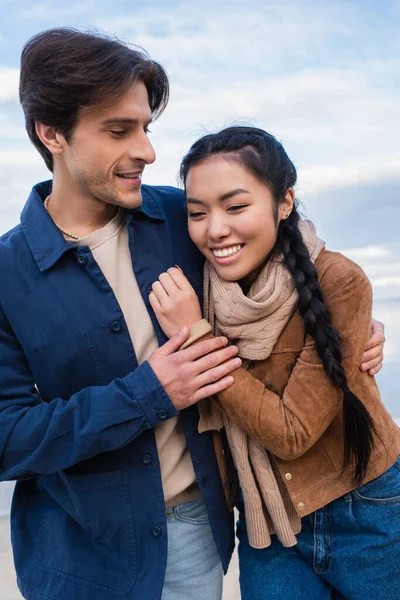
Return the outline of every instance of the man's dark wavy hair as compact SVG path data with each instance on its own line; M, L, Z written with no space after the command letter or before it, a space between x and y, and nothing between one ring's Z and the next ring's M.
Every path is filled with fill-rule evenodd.
M326 372L331 379L343 392L343 415L344 451L343 470L351 465L355 482L360 483L365 476L374 443L375 426L367 409L361 401L349 388L345 371L342 365L342 348L339 335L333 326L330 313L324 301L323 293L318 281L317 272L304 242L298 226L299 218L296 201L289 217L280 222L276 242L270 256L283 254L285 265L291 274L299 295L298 310L304 320L305 330L315 341L317 351ZM282 146L275 137L263 130L253 127L237 126L227 128L215 134L209 134L196 141L182 160L180 171L181 181L185 184L188 173L192 166L212 156L221 156L239 164L268 187L273 195L276 208L284 200L287 191L295 186L297 178L296 168Z
M167 74L162 66L149 58L143 49L129 46L118 40L105 35L84 32L71 28L54 28L40 33L31 38L24 46L21 57L21 70L19 94L25 117L26 127L30 139L42 156L49 170L53 172L53 159L51 154L38 137L35 130L35 123L39 122L53 127L69 141L79 117L80 110L103 102L106 98L117 99L125 93L133 82L140 81L144 83L148 91L149 103L153 118L157 118L166 107L169 96L169 86Z

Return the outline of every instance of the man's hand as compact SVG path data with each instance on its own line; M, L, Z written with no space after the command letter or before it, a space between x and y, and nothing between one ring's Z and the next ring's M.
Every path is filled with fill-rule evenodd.
M149 296L149 301L166 336L171 337L177 334L185 327L189 327L198 321L202 319L202 314L200 304L195 291L186 277L180 269L181 268L173 267L166 272L161 274L158 281L153 284L152 291Z
M374 375L380 371L382 367L383 357L383 348L385 340L384 331L384 324L372 318L371 323L371 336L368 342L362 358L362 362L360 366L360 371L367 371L370 376Z
M177 410L181 410L207 397L218 393L231 386L234 380L229 374L241 366L241 360L235 356L239 350L234 346L226 347L228 339L221 337L208 339L184 350L178 351L179 347L185 342L188 336L188 329L184 328L178 335L173 337L165 344L152 353L148 361L154 372Z

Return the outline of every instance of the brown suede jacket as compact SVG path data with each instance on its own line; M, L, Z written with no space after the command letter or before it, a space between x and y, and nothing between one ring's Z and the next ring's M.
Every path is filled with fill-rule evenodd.
M299 515L304 516L355 489L350 470L342 473L343 447L342 392L328 377L318 356L313 339L305 333L303 319L296 311L280 336L269 358L252 363L248 370L240 369L234 372L235 383L228 389L218 395L218 401L230 418L262 443L273 456L279 471ZM319 282L324 294L325 302L331 313L333 324L340 335L343 347L343 364L350 388L365 405L373 418L377 431L374 449L364 483L376 478L396 461L400 453L400 430L383 405L374 378L358 369L369 337L372 301L371 285L361 268L341 254L323 250L316 262ZM228 501L232 504L235 495L234 474L220 432L214 432L214 443Z

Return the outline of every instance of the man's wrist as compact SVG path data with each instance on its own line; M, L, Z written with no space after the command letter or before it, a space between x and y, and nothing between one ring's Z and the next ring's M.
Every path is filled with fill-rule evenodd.
M160 382L148 361L144 361L140 366L125 377L124 380L128 387L134 400L140 407L146 417L153 428L159 425L166 420L178 415L178 411L173 404L164 388Z

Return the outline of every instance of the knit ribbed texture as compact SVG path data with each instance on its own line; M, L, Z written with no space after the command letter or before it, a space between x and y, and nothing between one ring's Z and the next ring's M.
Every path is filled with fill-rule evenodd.
M189 329L189 335L185 343L181 345L179 349L182 350L188 347L196 342L204 336L212 331L212 328L210 324L206 319L202 319L194 324Z
M248 368L250 361L267 359L284 328L296 309L298 297L291 276L283 262L283 256L276 260L267 262L247 295L244 295L239 284L221 279L211 264L206 262L204 284L204 316L211 324L214 334L226 336L239 347L239 355L243 360L243 367ZM298 543L295 536L301 529L301 520L295 509L272 457L258 441L250 436L238 425L232 422L222 410L219 404L208 399L198 404L200 416L199 431L225 428L232 455L238 474L244 500L247 531L250 545L255 548L265 548L271 544L271 534L275 533L284 546L289 547ZM299 221L299 227L314 263L325 244L317 238L314 226L310 221Z

